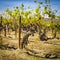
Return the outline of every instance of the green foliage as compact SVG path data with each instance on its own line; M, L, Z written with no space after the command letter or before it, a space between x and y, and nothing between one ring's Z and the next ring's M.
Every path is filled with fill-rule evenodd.
M12 11L7 8L7 9L4 10L7 12L11 17L12 15Z
M57 31L60 31L60 22L56 22L54 25L54 29Z
M60 19L60 15L56 17L58 18L59 19Z
M2 44L2 36L0 34L0 47Z
M37 1L38 0L34 0L35 4Z
M38 6L35 11L36 11L37 14L39 11L40 11Z
M38 4L43 4L43 2L38 2Z
M50 21L46 23L46 25L47 27L51 27L51 22Z
M35 23L37 23L43 27L41 28L48 27L52 28L52 27L57 30L59 30L60 29L59 26L60 26L59 23L54 23L56 24L52 23L53 19L55 19L56 15L55 17L55 13L58 11L54 10L54 11L47 5L44 7L43 14L47 14L49 17L50 19L51 17L51 20L47 22L47 21L44 20L44 16L43 18L40 14L41 14L41 4L43 4L43 2L38 2L38 4L36 8L32 11L33 10L26 11L24 8L24 4L20 4L22 5L19 7L18 6L14 7L14 10L13 11L8 9L4 10L14 19L5 20L3 20L3 22L4 24L8 22L13 24L10 25L11 26L13 27L14 26L13 22L14 23L13 21L15 20L15 21L17 24L18 26L19 24L18 25L19 21L20 14L22 18L21 23L26 26L27 25ZM51 1L49 0L44 1L47 3L48 3ZM38 0L34 0L35 4L37 1ZM30 6L27 7L30 8ZM60 16L57 17L60 18Z

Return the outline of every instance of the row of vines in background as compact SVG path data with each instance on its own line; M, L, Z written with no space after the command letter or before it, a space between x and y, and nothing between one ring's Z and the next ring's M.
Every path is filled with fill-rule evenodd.
M35 31L35 32L38 32L40 38L41 37L41 33L45 35L47 30L48 31L50 29L52 30L52 33L54 33L54 37L56 37L56 32L60 32L60 27L59 26L60 26L60 21L59 20L60 20L60 16L56 16L56 12L57 12L56 10L52 10L51 7L49 7L49 5L47 4L47 2L49 2L49 0L48 1L46 1L46 5L44 6L43 12L41 8L42 7L41 5L43 5L43 2L37 2L37 0L34 0L34 3L36 3L37 4L37 7L35 9L31 9L31 10L25 10L24 4L21 4L21 6L20 7L16 6L16 7L14 7L14 10L11 10L7 8L7 9L5 9L6 14L8 14L10 16L10 19L8 19L8 16L7 19L6 19L2 17L2 23L3 25L7 25L8 26L8 28L10 28L15 31L15 38L17 34L17 31L19 26L19 20L21 15L21 29L25 30L25 31ZM49 18L47 18L47 21L46 18L44 17L45 15L48 15ZM27 8L30 9L30 6ZM42 12L42 15L41 15L41 12ZM56 18L58 18L57 20ZM42 15L43 15L43 16ZM0 20L1 20L1 19Z

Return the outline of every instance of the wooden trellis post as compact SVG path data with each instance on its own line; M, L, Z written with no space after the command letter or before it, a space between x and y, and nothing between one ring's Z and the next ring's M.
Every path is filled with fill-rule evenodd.
M18 48L20 48L20 44L21 36L21 17L20 15L19 22L19 35L18 44Z

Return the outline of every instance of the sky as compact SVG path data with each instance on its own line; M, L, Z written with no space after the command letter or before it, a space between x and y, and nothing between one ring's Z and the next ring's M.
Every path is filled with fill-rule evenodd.
M32 9L36 8L37 4L38 3L34 3L34 0L0 0L0 12L2 12L7 8L11 9L12 11L15 6L19 6L19 8L22 3L23 3L25 8L27 8L30 4L31 8ZM60 15L60 0L50 0L51 8L54 10L58 10L57 15ZM45 0L36 0L39 1L43 2L43 4L45 4ZM42 10L44 6L45 5L42 5Z

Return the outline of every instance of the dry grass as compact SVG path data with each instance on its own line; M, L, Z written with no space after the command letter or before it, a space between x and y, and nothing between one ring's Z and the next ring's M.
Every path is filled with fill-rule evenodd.
M49 60L44 58L34 57L34 56L27 55L24 50L19 50L18 48L17 50L0 50L0 60ZM34 36L31 36L29 37L29 40L37 40L35 42L30 42L27 47L31 49L37 49L37 50L45 50L46 52L50 52L50 53L56 53L60 55L60 46L57 46L52 44L44 44L45 41L43 42L42 41L39 41L38 34L36 33L34 34ZM3 44L9 44L9 45L14 45L15 47L18 47L18 39L13 40L13 39L3 38ZM49 42L49 43L51 42L51 43L60 43L60 40L54 39L54 40L48 40L47 42ZM14 38L14 33L11 34L10 36ZM22 36L21 38L24 36L24 33L23 34L21 34ZM60 60L59 58L57 59L56 60ZM49 59L50 60L50 59ZM54 59L55 60L55 59Z
M43 58L31 56L25 53L24 50L16 49L18 50L0 50L0 60L52 60L50 59ZM60 60L59 58L57 59L52 59L55 60Z

